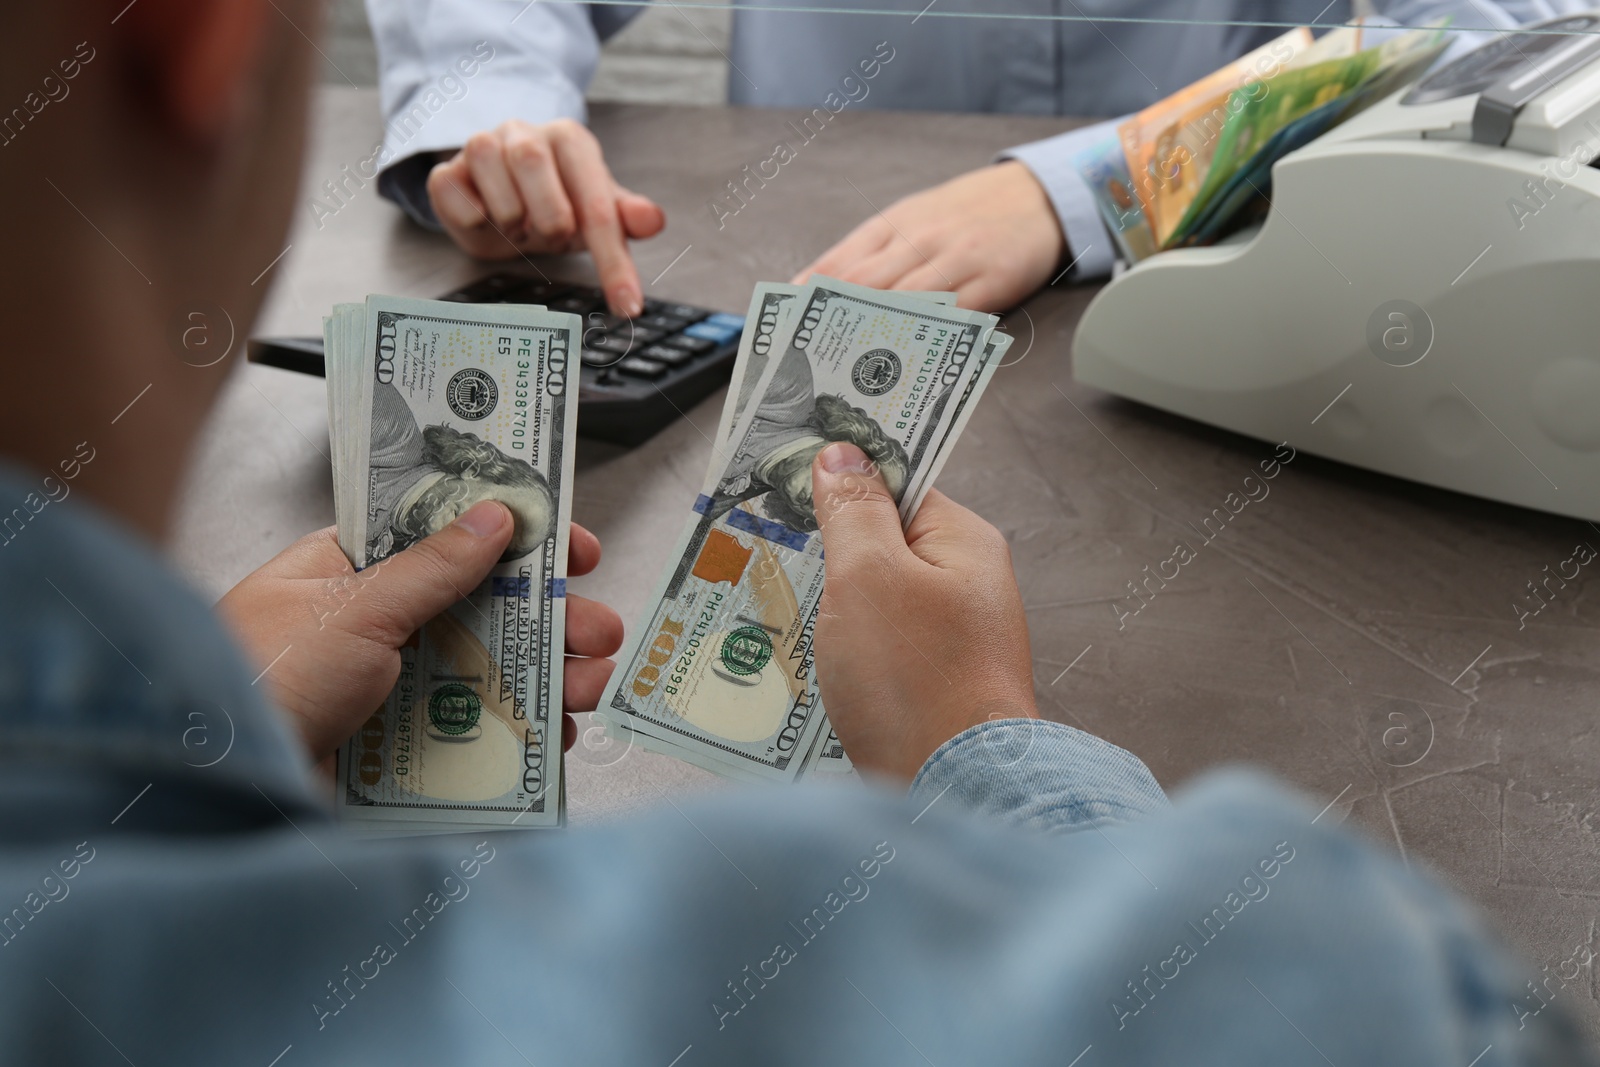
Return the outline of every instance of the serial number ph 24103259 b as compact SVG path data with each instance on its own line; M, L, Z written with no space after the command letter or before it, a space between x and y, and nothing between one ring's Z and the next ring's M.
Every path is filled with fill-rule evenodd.
M895 429L906 429L920 407L919 401L928 383L928 371L936 361L941 352L949 332L948 328L939 328L929 345L922 362L922 367L905 400L899 419L896 423ZM929 325L919 324L913 340L920 342L929 341Z

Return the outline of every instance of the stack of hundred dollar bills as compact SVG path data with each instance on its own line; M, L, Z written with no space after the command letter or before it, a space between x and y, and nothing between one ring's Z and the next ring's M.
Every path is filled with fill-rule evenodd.
M818 695L811 639L825 579L822 544L812 503L812 459L830 441L853 441L875 462L910 521L1012 340L995 330L996 317L956 308L953 294L882 292L821 278L802 286L762 283L753 295L708 474L697 500L685 500L684 531L596 710L611 736L733 778L785 782L813 773L849 773L851 768Z
M364 304L338 305L324 327L338 542L359 573L342 585L332 611L363 596L362 581L395 553L443 528L478 501L492 497L506 504L516 519L510 547L486 580L448 611L427 623L401 651L401 670L394 689L339 754L336 802L341 818L375 832L422 833L559 825L564 819L561 724L565 605L581 319L530 305L479 305L373 296Z

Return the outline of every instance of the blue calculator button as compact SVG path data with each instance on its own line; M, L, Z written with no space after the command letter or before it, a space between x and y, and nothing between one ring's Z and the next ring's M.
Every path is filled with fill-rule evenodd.
M744 323L744 319L735 315L724 313L714 313L705 322L731 328L736 333L741 331Z
M685 335L711 341L720 344L727 343L738 337L742 330L743 320L738 320L732 325L717 322L718 317L727 319L731 316L714 316L709 319L693 325L682 331Z

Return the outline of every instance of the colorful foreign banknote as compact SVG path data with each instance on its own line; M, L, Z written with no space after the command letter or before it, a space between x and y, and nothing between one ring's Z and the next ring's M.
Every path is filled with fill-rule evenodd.
M1118 127L1118 134L1140 206L1158 249L1165 241L1204 182L1226 120L1245 102L1271 94L1270 83L1313 43L1309 29L1297 27L1130 117Z

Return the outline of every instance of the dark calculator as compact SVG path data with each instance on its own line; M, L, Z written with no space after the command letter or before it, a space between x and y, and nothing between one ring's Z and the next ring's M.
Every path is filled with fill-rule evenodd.
M744 318L690 305L645 298L642 314L630 320L609 314L602 291L592 287L498 272L444 295L439 299L470 303L530 303L580 315L584 321L581 382L577 433L583 436L630 446L643 442L729 379L744 323ZM322 337L256 338L249 342L250 361L318 376L325 375Z

